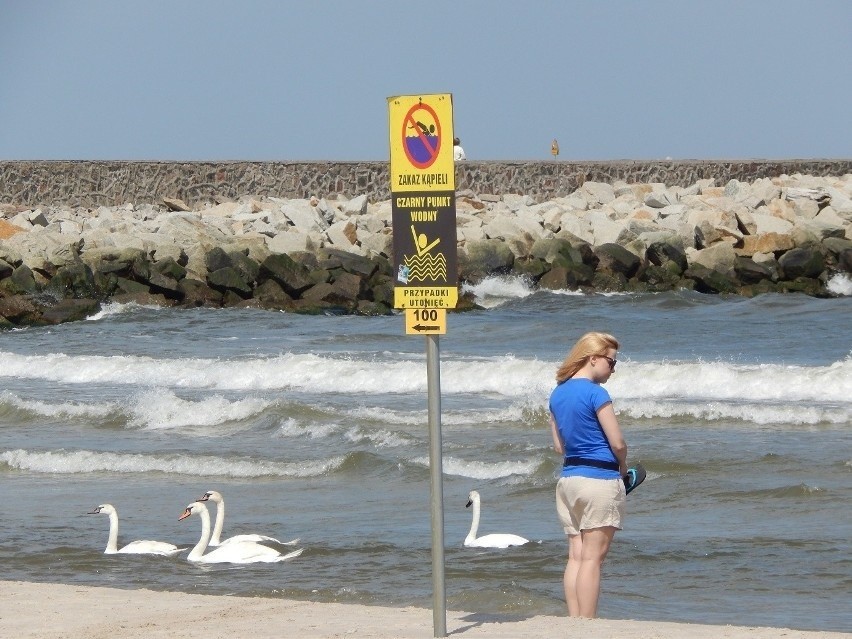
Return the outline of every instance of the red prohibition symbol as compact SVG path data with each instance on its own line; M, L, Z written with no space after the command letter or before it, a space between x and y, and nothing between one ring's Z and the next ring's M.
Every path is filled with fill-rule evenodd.
M430 106L421 102L411 107L403 119L402 130L402 138L403 146L406 156L413 166L419 169L429 168L437 159L441 144L441 125L436 113ZM420 111L427 113L431 116L431 120L423 116Z

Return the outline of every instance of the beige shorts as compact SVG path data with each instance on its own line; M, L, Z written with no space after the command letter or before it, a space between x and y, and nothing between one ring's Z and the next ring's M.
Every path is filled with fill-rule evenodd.
M578 535L580 531L604 527L622 528L625 515L626 491L622 479L594 479L585 477L573 476L559 478L556 489L556 503L558 516L566 534L570 536Z

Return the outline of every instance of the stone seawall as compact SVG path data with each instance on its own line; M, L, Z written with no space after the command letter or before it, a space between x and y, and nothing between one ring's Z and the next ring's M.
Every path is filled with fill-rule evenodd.
M0 161L0 202L32 207L39 206L93 207L159 203L164 198L178 198L192 205L235 199L245 196L291 198L325 198L366 196L372 203L390 198L387 162L242 162L48 161ZM456 189L496 195L521 194L540 202L569 195L586 182L642 184L654 183L685 187L704 179L714 179L716 184L726 184L731 180L747 182L784 175L803 174L819 177L852 173L852 159L755 160L634 160L595 162L549 161L468 161L457 165Z
M367 193L350 198L337 193L321 198L242 197L236 200L191 205L177 198L164 198L158 203L129 203L118 206L28 206L0 201L0 328L58 323L90 316L106 301L185 306L247 306L303 313L391 314L398 270L393 266L393 206L389 199L369 203ZM531 195L480 193L468 188L456 193L457 276L463 290L456 311L477 307L471 286L495 276L519 276L540 290L661 292L677 290L746 295L795 292L823 297L852 294L852 172L836 176L820 177L797 174L746 182L730 179L722 185L707 177L685 187L666 184L586 181L569 195L537 203Z

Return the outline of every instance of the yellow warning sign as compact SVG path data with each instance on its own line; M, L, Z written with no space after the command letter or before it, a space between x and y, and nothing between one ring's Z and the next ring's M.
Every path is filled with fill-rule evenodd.
M426 308L409 308L405 310L405 323L407 335L418 334L446 334L446 318L447 314L446 309Z
M458 301L458 275L455 189L453 150L452 96L447 93L388 97L390 154L390 181L395 271L394 308L432 310L455 308ZM445 323L425 322L411 319L414 315L406 312L407 334L445 333Z
M394 291L394 308L402 309L417 308L435 308L451 309L456 307L458 300L458 287L436 287L414 286L405 287L395 286Z
M453 152L452 94L428 94L426 95L396 96L388 97L390 153L390 188L393 192L438 190L455 191L455 177Z

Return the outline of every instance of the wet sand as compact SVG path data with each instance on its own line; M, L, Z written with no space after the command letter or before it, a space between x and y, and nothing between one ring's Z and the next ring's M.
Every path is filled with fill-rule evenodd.
M431 609L405 608L297 601L283 599L216 596L52 584L0 581L0 636L12 638L75 639L109 639L115 637L126 639L229 639L246 637L252 639L367 637L382 639L435 637ZM548 616L489 615L448 610L446 627L448 637L512 639L552 639L559 636L577 636L586 639L816 639L850 639L851 633L792 630L788 629L603 619L590 620Z

